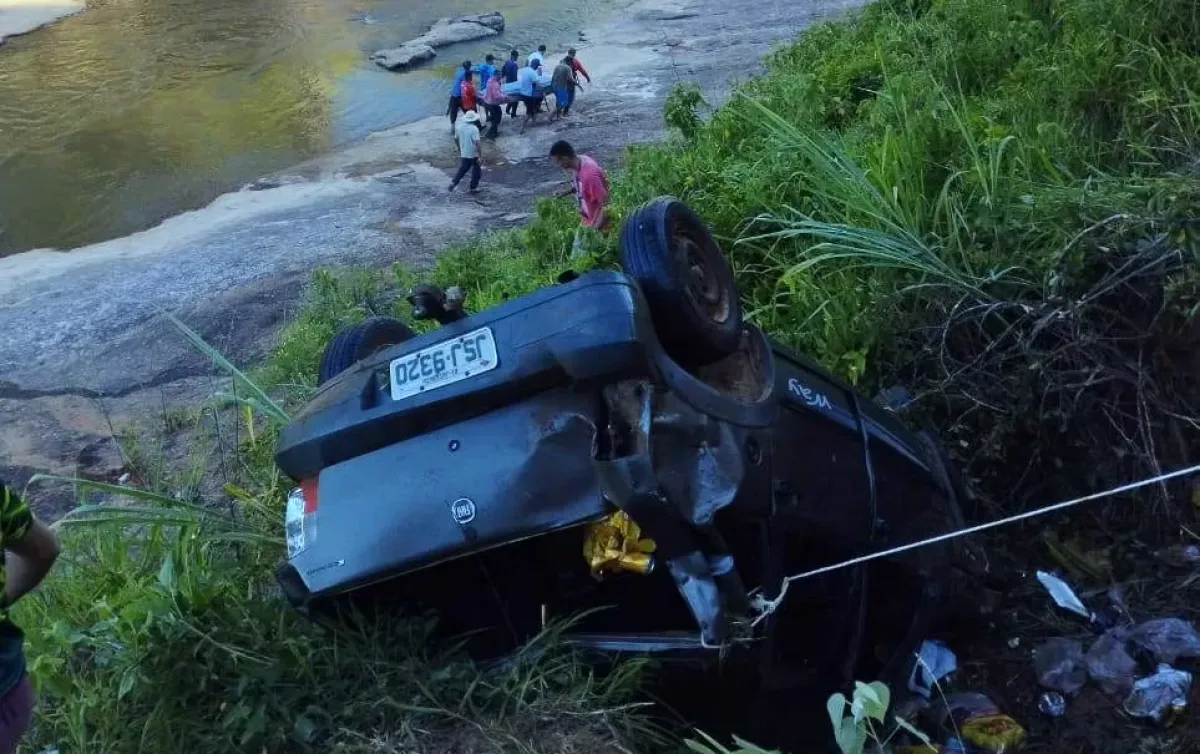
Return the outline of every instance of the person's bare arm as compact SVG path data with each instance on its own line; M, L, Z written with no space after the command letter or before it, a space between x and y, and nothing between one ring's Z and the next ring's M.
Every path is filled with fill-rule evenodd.
M556 192L555 195L556 198L563 198L575 194L575 188L573 184L569 184L568 186Z
M24 534L13 541L5 543L5 558L4 563L5 579L3 595L4 604L11 605L38 585L49 572L61 551L57 535L45 524L35 518Z

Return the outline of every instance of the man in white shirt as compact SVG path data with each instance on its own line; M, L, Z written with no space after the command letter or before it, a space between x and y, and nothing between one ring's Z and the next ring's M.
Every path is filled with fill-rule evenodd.
M531 67L539 68L544 67L544 57L547 51L547 46L543 44L539 46L537 51L531 54L528 59ZM536 66L534 65L535 61L538 62Z
M462 179L470 172L471 178L469 190L473 193L477 191L481 178L481 167L479 157L481 134L480 119L478 113L473 110L468 110L458 120L455 126L455 135L460 149L460 162L458 170L451 183L448 190L453 192Z

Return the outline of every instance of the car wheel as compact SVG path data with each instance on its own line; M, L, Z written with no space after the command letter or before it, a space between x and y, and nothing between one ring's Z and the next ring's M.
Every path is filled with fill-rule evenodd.
M368 357L382 348L402 342L414 336L413 331L400 320L388 317L375 317L339 331L325 348L320 364L318 376L318 385L324 384L359 361Z
M734 352L741 340L742 314L737 290L730 267L703 220L683 203L670 197L662 197L642 205L622 225L619 242L619 257L622 268L638 282L650 309L659 339L671 357L685 366L699 366L715 362Z

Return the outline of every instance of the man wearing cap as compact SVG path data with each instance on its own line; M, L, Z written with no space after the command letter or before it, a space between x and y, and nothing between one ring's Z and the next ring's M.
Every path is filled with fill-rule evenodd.
M458 142L460 153L460 163L457 171L448 190L453 192L464 177L470 172L471 178L469 187L471 192L477 192L481 177L481 168L479 158L481 131L480 119L478 114L474 109L463 113L455 125L455 135Z

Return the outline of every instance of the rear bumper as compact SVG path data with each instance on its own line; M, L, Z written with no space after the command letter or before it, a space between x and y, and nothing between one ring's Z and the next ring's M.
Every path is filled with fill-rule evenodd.
M603 499L592 458L595 439L595 394L562 387L456 424L437 429L324 469L319 476L313 538L309 547L288 559L291 592L310 598L340 593L468 555L584 523L610 511Z
M307 617L311 617L309 609L312 595L296 568L291 563L284 561L276 567L274 575L285 597L292 606Z

